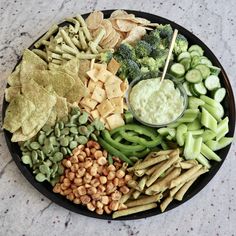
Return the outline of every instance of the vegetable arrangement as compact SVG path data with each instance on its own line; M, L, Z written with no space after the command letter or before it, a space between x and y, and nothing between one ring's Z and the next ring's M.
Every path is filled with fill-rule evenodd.
M189 45L188 41L181 33L177 36L168 72L174 81L156 89L169 89L170 93L159 93L154 89L146 88L144 93L138 93L142 98L136 109L143 114L161 116L165 120L164 113L172 117L177 110L176 105L182 103L181 93L174 87L174 83L181 83L188 98L188 105L182 116L168 125L158 128L142 125L135 117L128 105L127 89L133 90L129 84L139 78L145 86L147 79L156 79L157 74L163 70L173 32L171 25L160 25L121 10L113 11L109 19L104 19L103 13L98 11L93 12L85 19L79 15L74 18L68 18L66 26L60 27L53 25L45 35L35 43L33 50L25 50L21 62L7 80L9 85L5 92L5 99L9 104L6 111L3 127L13 134L11 141L19 144L22 154L22 163L28 166L38 182L51 182L53 192L61 195L76 204L81 204L98 214L111 214L115 218L155 208L159 205L162 213L173 200L181 201L192 184L203 174L210 171L212 161L222 161L216 152L230 144L234 138L227 136L229 119L225 116L222 104L226 95L226 90L222 86L219 76L220 68L215 67L205 55L203 49L198 45ZM180 103L174 103L173 94L178 94ZM145 102L147 93L152 98L148 106ZM173 104L173 111L168 111L166 104ZM158 114L152 110L152 102L158 109Z

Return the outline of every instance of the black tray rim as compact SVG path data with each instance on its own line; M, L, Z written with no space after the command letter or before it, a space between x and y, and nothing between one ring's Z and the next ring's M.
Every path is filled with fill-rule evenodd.
M225 156L221 156L222 161L215 166L214 169L205 175L203 181L199 183L199 181L196 182L196 188L194 189L191 188L192 192L187 193L183 201L179 202L175 202L171 203L165 212L161 213L158 209L154 209L132 215L114 219L111 218L111 215L99 215L86 209L85 207L76 205L59 195L54 193L48 189L48 184L43 184L38 182L34 179L33 175L27 167L21 163L19 155L15 152L18 150L14 150L14 146L18 145L11 142L10 139L11 135L8 131L4 130L4 134L7 145L13 159L24 177L42 194L53 202L60 206L65 208L73 212L86 216L99 219L120 221L121 220L134 220L141 219L161 214L162 215L167 212L183 204L198 194L211 180L216 174L219 170L226 158L231 146L231 144L223 149L224 155ZM235 104L233 91L228 77L223 67L217 58L205 43L194 34L185 28L175 22L163 17L153 14L145 12L134 10L130 10L122 9L130 13L134 14L137 16L149 19L152 19L152 22L162 23L167 24L171 24L171 26L178 29L179 33L183 33L187 38L193 40L199 44L207 53L209 58L215 62L214 65L220 67L224 86L227 90L227 94L229 98L229 104L226 104L229 106L230 114L229 131L228 135L234 137L235 125ZM4 119L7 103L4 96L3 100L2 113L2 119ZM101 10L104 14L105 17L108 17L111 13L118 9L110 9L108 10ZM41 35L28 49L32 49L35 42L45 34ZM62 26L67 23L64 21L57 25ZM90 12L81 15L86 18ZM13 70L14 70L21 60L21 57L17 63Z

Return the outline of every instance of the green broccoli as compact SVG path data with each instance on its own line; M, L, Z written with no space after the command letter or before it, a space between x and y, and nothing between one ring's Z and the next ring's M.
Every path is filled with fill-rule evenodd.
M141 67L146 67L151 71L157 71L159 70L159 66L157 61L153 58L151 57L145 57L143 58L138 60L141 65Z
M124 44L121 44L115 54L119 57L123 57L121 58L126 59L136 60L136 56L135 51L133 47L127 43L122 43Z
M135 46L135 52L137 57L140 58L144 57L149 56L152 50L152 48L150 44L145 41L141 40L140 41L139 40Z
M140 75L140 70L139 66L136 62L129 59L125 59L121 61L120 60L121 66L118 71L118 73L119 77L123 79L127 78L128 79L132 79L130 80L134 79Z
M111 51L107 51L100 54L100 60L103 64L104 63L108 64L112 58L113 57L113 53Z
M160 36L162 39L166 38L170 41L172 37L173 33L173 30L171 26L169 25L171 24L167 24L163 25L162 24L158 26L156 30L160 32Z
M178 34L175 42L174 48L173 50L176 55L178 55L183 52L187 51L188 47L188 43L187 39L183 36L184 35Z
M150 46L151 45L152 48L158 48L160 43L160 39L161 40L159 35L157 34L156 36L154 33L152 34L153 31L155 31L154 29L150 34L146 34L143 38L143 41L147 42Z
M155 59L162 58L163 56L166 60L168 53L168 49L154 48L151 53L150 56L154 58Z

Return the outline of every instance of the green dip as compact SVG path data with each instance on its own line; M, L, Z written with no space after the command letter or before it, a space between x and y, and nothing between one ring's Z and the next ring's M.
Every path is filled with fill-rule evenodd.
M139 82L132 88L130 93L129 98L130 105L137 117L141 120L148 123L155 125L167 124L174 120L183 112L184 108L184 103L183 98L179 90L175 88L174 83L170 80L164 79L161 85L160 83L160 78L154 78L152 79L143 80Z

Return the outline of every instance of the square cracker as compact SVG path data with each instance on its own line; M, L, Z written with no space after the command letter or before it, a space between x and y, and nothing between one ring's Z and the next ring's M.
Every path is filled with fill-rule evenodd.
M109 82L109 84L105 83L105 89L107 96L108 100L109 99L117 97L121 97L123 94L123 92L121 90L119 81L115 81L115 82L110 84Z
M107 67L108 71L109 71L113 74L115 75L119 69L120 67L120 63L119 63L113 58L112 58Z
M121 97L117 97L115 98L111 98L110 101L114 107L115 111L114 109L113 113L123 113L123 98Z
M98 76L97 78L98 72L98 70L94 69L87 71L87 74L89 77L90 78L95 82L99 81L98 80Z
M105 100L100 104L97 106L97 109L102 117L105 117L112 113L114 110L114 108L110 101L107 99Z
M93 65L93 69L97 69L99 72L101 69L105 69L106 71L107 68L107 64L102 64L94 63Z
M88 83L88 88L91 93L93 92L96 86L96 82L94 82L91 78Z
M101 68L97 75L97 79L103 82L104 83L111 77L114 75L109 71L103 68Z
M100 117L99 113L97 109L94 110L90 112L90 113L94 120L95 119Z
M114 129L121 126L125 124L125 123L121 115L122 114L116 114L118 113L111 115L110 116L106 118L107 122L109 125L110 129Z
M97 85L94 90L92 94L91 98L99 103L101 103L104 99L105 101L106 95L106 94L105 90L100 87Z
M96 107L97 103L97 101L93 100L93 99L88 97L84 97L80 102L81 105L89 108L92 110Z

